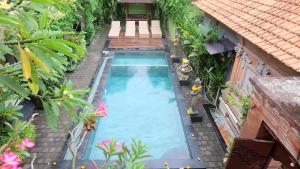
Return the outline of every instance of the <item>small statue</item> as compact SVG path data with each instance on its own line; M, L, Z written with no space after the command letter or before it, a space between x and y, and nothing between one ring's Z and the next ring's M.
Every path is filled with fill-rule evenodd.
M199 94L202 90L201 80L198 78L194 81L193 87L192 85L191 95L195 95Z

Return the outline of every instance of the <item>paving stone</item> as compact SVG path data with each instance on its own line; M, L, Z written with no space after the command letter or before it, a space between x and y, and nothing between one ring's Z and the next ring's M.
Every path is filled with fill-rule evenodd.
M219 142L215 131L206 113L203 113L203 121L198 123L194 123L193 126L196 136L197 140L198 138L199 147L202 151L204 155L203 154L203 159L208 165L208 169L213 169L224 168L223 162L223 158L225 153ZM181 90L185 98L185 99L187 106L191 107L191 101L190 90L191 86L186 87L182 85ZM180 47L176 47L176 55L178 56L182 56L182 51ZM173 54L175 52L170 51L170 54ZM198 106L203 106L200 102ZM168 44L172 46L172 43ZM196 79L195 75L193 78Z

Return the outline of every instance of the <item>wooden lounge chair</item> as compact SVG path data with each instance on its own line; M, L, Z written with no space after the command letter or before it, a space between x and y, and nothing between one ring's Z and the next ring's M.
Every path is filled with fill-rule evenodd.
M151 20L151 26L159 27L160 29L160 21L158 20Z
M111 26L111 28L108 35L109 38L119 38L120 32L121 30L120 21L112 21Z
M152 20L151 23L151 32L152 38L162 38L162 32L160 26L160 21L158 20Z
M135 38L136 29L135 25L135 21L126 21L126 27L125 34L125 38Z
M139 38L149 38L150 37L148 25L147 21L139 21Z

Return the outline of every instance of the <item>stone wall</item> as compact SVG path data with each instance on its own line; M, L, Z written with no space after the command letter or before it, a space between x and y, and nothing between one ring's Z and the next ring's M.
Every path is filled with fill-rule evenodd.
M295 160L299 160L300 150L300 129L299 125L300 111L300 94L299 90L300 84L300 78L260 78L262 79L250 80L254 87L253 94L251 100L251 109L244 123L243 128L241 132L240 137L245 138L250 138L254 139L257 138L257 134L259 133L260 127L264 124L270 129L272 133L289 152L295 159Z

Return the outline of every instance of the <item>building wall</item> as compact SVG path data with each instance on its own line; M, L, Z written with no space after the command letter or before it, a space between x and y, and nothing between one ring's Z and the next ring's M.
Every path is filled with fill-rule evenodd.
M203 28L206 29L211 25L217 25L222 38L226 38L236 44L235 58L229 80L241 93L243 96L251 95L252 91L252 86L250 83L249 79L253 78L269 76L281 77L286 76L299 76L300 74L287 66L250 42L237 34L230 29L209 16L205 16L204 19L204 24ZM241 113L235 111L239 111L231 105L227 103L226 96L223 94L226 92L222 92L223 96L220 97L220 102L219 109L224 117L225 128L233 137L238 136L242 127L244 119L242 117Z
M230 77L230 81L236 89L238 89L243 96L251 95L252 91L252 86L249 80L251 78L255 78L269 76L281 77L288 76L299 76L300 74L285 65L265 52L246 40L239 36L238 41L236 48L236 54L234 63ZM236 113L234 107L226 102L226 96L222 96L221 99L219 108L225 118L225 127L232 135L234 137L238 136L242 127L243 121L241 114Z
M299 76L299 73L298 73L279 62L263 51L256 47L246 40L240 37L239 42L236 47L236 54L232 72L230 76L230 81L241 93L243 96L251 95L252 91L252 86L250 83L250 78L255 78L269 76L281 77L288 76ZM223 101L221 101L219 106L221 111L225 117L226 127L231 132L233 137L238 136L244 120L240 117L242 116L237 113L231 113L235 110L232 105L226 103L226 97L223 96ZM224 107L228 107L227 111ZM235 119L239 119L237 123Z
M256 90L254 90L252 95L251 104L251 109L248 115L246 120L243 125L243 128L239 136L241 138L257 139L259 133L262 126L265 125L270 129L275 138L273 139L278 139L280 142L294 159L299 159L300 151L300 133L299 128L295 126L295 124L290 119L286 118L286 112L279 109L270 102L268 98Z

